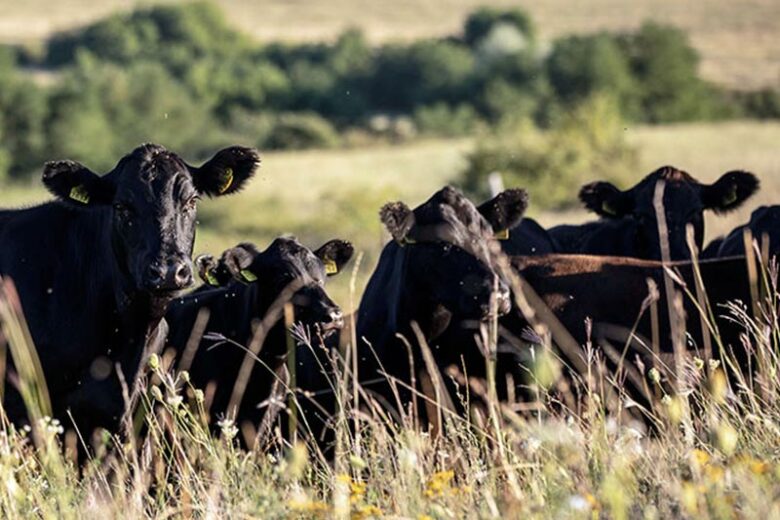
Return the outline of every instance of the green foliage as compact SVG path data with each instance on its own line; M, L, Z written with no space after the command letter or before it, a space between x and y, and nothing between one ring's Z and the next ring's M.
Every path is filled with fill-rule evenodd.
M551 87L561 103L568 104L577 103L588 97L598 93L610 94L619 100L623 114L632 115L636 113L639 94L639 87L632 75L628 59L613 36L602 33L590 36L572 36L557 40L546 64Z
M371 86L371 95L377 109L408 111L417 106L439 101L455 103L468 98L475 78L475 59L469 48L457 42L433 40L425 40L406 46L394 45L383 48L377 57L376 71Z
M8 49L1 49L0 54L0 180L4 177L17 178L23 176L31 169L40 165L42 152L45 143L43 127L47 109L45 93L30 81L18 74L15 67L16 55Z
M711 117L714 112L714 93L711 87L697 75L699 58L697 53L689 43L687 36L681 29L650 22L643 25L637 33L624 36L621 42L628 54L634 76L641 91L641 113L644 120L655 123L705 119Z
M452 108L444 103L437 103L433 105L421 107L415 110L414 119L417 129L423 134L455 137L467 135L474 132L479 124L479 117L473 107L467 104L462 104Z
M525 12L519 9L515 9L506 11L494 8L484 7L477 10L468 17L464 25L464 40L468 45L473 46L480 44L498 26L503 25L512 27L518 30L521 35L529 42L533 42L535 38L535 29L529 15Z
M505 128L531 120L546 128L585 100L602 94L614 99L624 118L649 123L746 116L780 118L780 95L771 90L742 94L720 91L697 76L698 57L681 30L651 23L634 33L573 36L554 41L549 54L540 53L532 20L523 10L478 9L465 22L462 36L373 47L357 28L344 31L335 42L257 45L228 25L219 9L210 3L196 2L146 7L110 16L83 28L53 35L40 51L0 46L0 156L11 177L23 177L47 159L69 156L106 167L128 148L154 138L187 154L197 154L216 143L238 140L273 147L328 147L354 141L356 135L365 140L407 139L418 131L427 135L465 135L484 123ZM39 84L17 72L21 64L43 71L49 81Z
M152 141L159 142L188 156L198 156L213 148L219 140L218 127L207 109L199 105L184 87L159 64L139 62L126 67L101 64L91 56L81 55L77 66L66 75L52 93L50 121L47 125L48 137L48 152L54 157L67 157L87 162L94 168L110 169L119 157L142 142Z
M81 30L54 35L48 43L46 62L49 66L61 66L75 62L79 51L87 50L101 60L123 63L139 60L158 61L182 74L194 60L206 57L225 57L248 49L247 39L228 25L221 11L215 5L205 2L195 2L182 6L165 5L139 9L132 12L112 15Z
M264 144L266 148L275 149L329 148L337 146L340 142L339 135L328 121L315 113L291 113L280 115Z
M468 163L461 175L462 186L478 199L488 197L488 176L495 172L502 174L505 185L522 187L534 194L533 208L562 208L576 200L574 193L580 185L595 178L618 181L630 179L637 165L636 151L626 142L618 104L607 96L600 95L586 100L556 120L548 130L539 130L529 121L517 124L499 134L482 141L468 159Z
M780 90L770 88L766 88L753 92L742 93L739 97L739 99L746 115L760 119L775 119L780 118Z

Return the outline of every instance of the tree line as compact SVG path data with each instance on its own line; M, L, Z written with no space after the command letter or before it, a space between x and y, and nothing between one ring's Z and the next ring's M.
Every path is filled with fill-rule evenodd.
M258 44L229 25L220 10L207 2L141 8L131 12L115 14L82 28L55 34L38 47L8 46L0 49L0 177L21 178L36 170L45 159L68 157L107 169L120 154L141 141L155 140L194 158L225 143L239 141L265 149L329 147L380 139L404 139L420 134L444 136L464 135L531 122L537 128L547 128L595 97L609 96L623 119L646 124L739 117L780 117L780 95L777 91L733 92L701 79L697 74L698 58L684 31L650 22L633 32L567 36L546 44L539 39L532 19L522 10L479 9L468 17L459 35L372 47L359 30L346 30L334 42Z

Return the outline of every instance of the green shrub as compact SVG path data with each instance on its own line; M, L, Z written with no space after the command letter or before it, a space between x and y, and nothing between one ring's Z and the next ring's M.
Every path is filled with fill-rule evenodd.
M468 48L455 42L432 40L424 40L408 46L393 45L382 48L377 58L376 71L371 84L371 96L375 109L390 111L411 111L415 106L438 102L458 103L470 97L475 77L475 58Z
M182 5L165 5L138 9L132 12L112 15L85 28L54 35L48 42L45 64L55 67L75 63L78 53L85 50L102 60L120 63L127 63L137 60L150 60L162 62L169 68L183 74L193 60L209 56L227 56L248 48L248 40L227 23L220 9L208 2L195 2Z
M271 149L329 148L340 145L340 137L332 125L325 119L315 113L286 113L279 116L270 134L265 142L264 147Z
M2 48L0 55L0 177L20 178L28 174L31 170L39 168L43 161L42 155L45 147L44 124L47 112L47 97L45 91L18 73L16 66L17 55L9 49Z
M602 95L588 99L556 121L549 130L540 130L527 120L481 142L475 151L469 155L466 167L461 176L463 187L477 198L485 198L489 195L487 177L494 172L501 173L506 185L527 188L532 197L533 208L561 208L576 204L576 191L583 183L597 179L616 181L631 179L637 164L636 152L625 140L618 104L611 98Z
M437 103L433 105L420 107L414 111L414 122L418 130L423 134L445 136L463 136L474 132L479 124L479 116L471 105L463 104L453 108L444 103Z
M566 37L557 40L546 62L547 72L552 89L559 100L565 104L577 103L597 93L609 94L620 102L620 108L625 115L632 115L636 113L639 94L639 90L634 80L627 57L620 48L615 38L605 33L595 35Z
M740 93L738 100L746 115L760 119L775 119L780 118L780 90L771 88L765 88L754 92Z
M92 56L82 55L77 66L66 75L52 93L50 120L47 125L48 137L48 153L53 159L66 157L87 162L92 166L105 169L113 167L119 157L142 142L156 141L186 156L199 156L210 149L219 141L220 125L211 115L207 107L201 107L188 91L159 64L138 62L128 67L111 66L98 62Z
M464 41L470 46L475 46L481 43L491 32L497 25L504 25L516 28L529 42L533 42L535 38L535 28L529 15L524 11L520 9L504 10L488 7L484 7L475 11L469 15L464 25Z
M623 36L620 42L628 54L633 74L641 95L641 113L644 120L651 123L658 123L707 119L715 113L715 92L705 81L698 77L698 54L689 43L687 36L681 29L650 22L644 24L636 33Z

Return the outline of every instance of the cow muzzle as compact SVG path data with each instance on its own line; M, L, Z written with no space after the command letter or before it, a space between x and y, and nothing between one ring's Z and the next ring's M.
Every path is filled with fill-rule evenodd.
M482 305L482 313L484 318L488 318L499 317L508 314L511 309L511 293L509 289L502 284L495 293L491 296L491 300ZM495 304L491 301L495 300Z
M336 333L342 329L344 325L344 318L341 310L335 309L328 312L328 316L326 320L322 321L318 324L319 329L325 338Z
M181 290L186 288L193 284L193 271L189 260L182 258L174 258L163 262L154 261L148 266L145 279L145 288L151 292L169 292Z

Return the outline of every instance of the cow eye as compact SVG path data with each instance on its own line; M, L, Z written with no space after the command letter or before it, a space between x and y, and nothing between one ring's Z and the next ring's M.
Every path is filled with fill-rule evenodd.
M195 210L198 202L199 198L198 196L193 196L185 202L184 206L184 210L189 211Z

